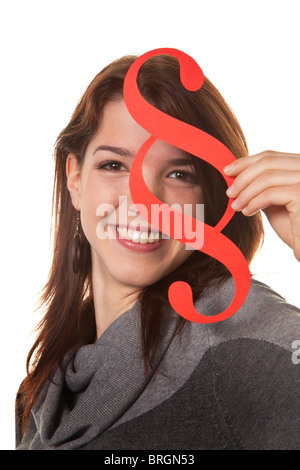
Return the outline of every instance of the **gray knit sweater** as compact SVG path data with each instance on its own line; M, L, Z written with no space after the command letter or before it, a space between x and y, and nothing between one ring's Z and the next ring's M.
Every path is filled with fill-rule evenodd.
M155 371L145 376L141 347L139 308L138 304L118 318L104 333L96 343L80 348L75 355L67 355L61 367L56 369L52 382L46 383L33 410L24 436L22 436L17 422L16 445L17 450L101 450L109 450L256 449L300 449L300 347L296 345L300 338L300 310L290 305L280 296L259 281L252 281L250 292L242 308L230 318L222 322L206 325L187 322L181 334L173 337L177 315L172 313L163 328ZM219 288L209 288L196 304L197 311L208 315L218 314L228 306L234 293L234 282L230 279Z

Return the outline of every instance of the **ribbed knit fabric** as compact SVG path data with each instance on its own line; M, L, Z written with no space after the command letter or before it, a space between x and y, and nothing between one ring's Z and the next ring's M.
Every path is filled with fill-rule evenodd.
M284 299L260 282L252 281L250 292L242 308L230 318L222 322L206 325L187 322L181 334L174 337L177 316L173 311L163 326L155 370L146 376L142 356L139 309L138 303L112 323L95 344L82 347L74 354L68 354L60 367L55 370L52 380L46 383L38 400L33 409L25 435L21 435L18 423L16 449L29 450L161 449L300 449L300 365L291 358L296 354L292 344L300 338L300 310L286 303ZM234 282L230 279L221 286L207 289L195 306L199 312L208 315L220 313L228 306L234 293Z

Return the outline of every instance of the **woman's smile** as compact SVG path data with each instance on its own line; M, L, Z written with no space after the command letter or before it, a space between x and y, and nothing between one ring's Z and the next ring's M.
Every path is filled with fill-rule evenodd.
M121 245L131 250L141 252L147 252L156 250L160 248L168 239L163 238L161 232L154 232L147 228L143 227L138 229L134 229L129 227L124 227L116 226L116 238Z

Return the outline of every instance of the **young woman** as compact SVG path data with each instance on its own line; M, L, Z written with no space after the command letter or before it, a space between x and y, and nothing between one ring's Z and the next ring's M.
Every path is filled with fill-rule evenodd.
M197 250L189 250L177 239L165 238L144 219L140 219L139 231L131 227L139 214L134 208L129 187L130 170L136 154L150 134L130 116L123 99L124 77L136 58L129 56L113 62L94 78L77 106L69 123L57 139L55 151L55 228L53 262L41 302L45 312L36 341L27 357L28 374L20 388L17 400L17 450L182 449L300 449L300 405L299 382L300 368L293 359L295 341L300 339L300 311L262 283L252 280L248 296L240 309L225 321L203 324L186 321L172 310L168 300L168 288L176 280L187 281L192 288L195 308L204 315L214 315L224 311L234 296L235 286L229 272L223 264ZM294 251L296 258L300 261L300 155L268 152L249 157L242 129L225 101L207 78L199 91L190 93L181 85L178 61L172 56L161 55L148 60L139 71L138 87L145 99L166 114L201 129L227 146L238 160L223 172L236 178L229 191L221 173L209 164L159 139L149 150L143 165L143 176L151 192L165 204L190 204L195 211L197 204L204 204L206 225L215 226L226 210L229 195L235 199L235 214L223 232L241 251L249 264L262 240L263 230L259 209L264 209L275 231ZM118 222L125 202L130 208L126 224ZM99 223L103 228L106 236L99 236Z

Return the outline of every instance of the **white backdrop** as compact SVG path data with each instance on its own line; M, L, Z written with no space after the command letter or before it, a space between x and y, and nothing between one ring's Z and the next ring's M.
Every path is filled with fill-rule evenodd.
M57 135L67 123L78 100L95 74L109 62L125 54L140 54L158 47L172 47L180 49L192 56L230 104L242 126L252 155L266 149L299 153L300 62L299 0L253 0L249 1L231 0L154 0L147 2L132 0L112 0L108 2L92 0L13 0L0 3L1 69L0 80L1 118L1 252L1 413L0 449L14 449L14 401L17 388L25 373L25 359L34 337L29 334L40 318L33 313L39 292L45 282L49 267L49 241L53 172L52 149ZM266 224L266 237L265 246L251 267L257 278L270 285L292 303L300 307L300 264L294 258L290 249L284 245Z

